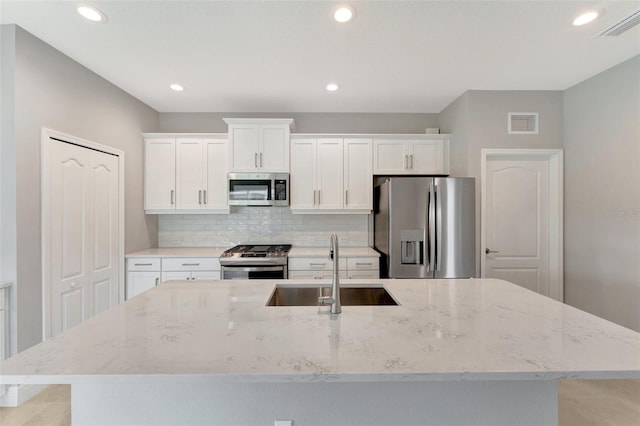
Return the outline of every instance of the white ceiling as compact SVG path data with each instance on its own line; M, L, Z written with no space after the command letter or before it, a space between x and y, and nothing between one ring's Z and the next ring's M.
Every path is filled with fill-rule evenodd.
M106 25L86 21L75 12L77 1L0 1L0 7L1 22L17 24L157 110L171 112L439 112L467 89L490 90L562 90L640 53L640 25L619 37L595 37L599 31L640 7L640 1L349 1L358 13L352 23L338 24L332 18L335 1L91 1L109 17ZM593 7L605 9L604 17L583 27L571 26L572 19L580 12ZM167 86L178 81L187 88L182 94L171 91ZM324 90L327 82L337 82L341 89L333 94Z

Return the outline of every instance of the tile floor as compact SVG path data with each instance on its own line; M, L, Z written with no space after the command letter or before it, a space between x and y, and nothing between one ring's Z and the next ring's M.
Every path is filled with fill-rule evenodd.
M640 380L564 380L559 382L558 388L559 404L559 426L640 426ZM35 397L21 406L14 408L0 408L0 425L4 426L37 425L70 425L70 390L68 385L54 385L48 387Z

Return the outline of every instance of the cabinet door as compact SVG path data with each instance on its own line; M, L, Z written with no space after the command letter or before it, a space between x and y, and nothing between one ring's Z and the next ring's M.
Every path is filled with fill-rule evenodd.
M191 274L191 279L194 280L220 280L220 271L192 271Z
M291 271L288 271L288 279L308 280L317 279L316 274L317 276L317 271L296 271L298 270L293 271L289 270Z
M316 178L316 186L318 193L318 198L317 203L319 209L343 209L343 139L318 139L316 153L317 151L316 163L317 167Z
M224 209L228 207L227 170L228 172L228 142L225 140L208 140L204 142L204 155L206 163L206 178L205 193L203 199L203 205L208 209Z
M258 165L261 171L266 172L289 172L289 133L288 126L278 125L259 125L260 137L260 149L258 157Z
M405 151L405 144L403 141L393 140L376 139L374 142L374 159L373 174L408 174L408 156Z
M175 141L172 137L168 139L150 139L145 141L145 185L144 206L145 210L164 210L175 209Z
M128 299L152 288L159 284L160 276L160 272L127 272L127 285L126 298Z
M373 178L372 165L372 141L369 139L344 139L344 209L361 209L372 210L372 182Z
M176 205L178 209L199 209L203 207L203 196L205 175L203 155L203 142L199 140L182 139L178 139L176 143Z
M377 270L361 270L357 271L349 271L348 274L348 278L351 279L379 279L379 271Z
M411 141L410 166L410 170L412 174L444 174L448 173L448 167L446 167L445 143L441 140L436 140L432 141Z
M290 199L290 209L314 209L316 204L315 177L316 172L315 161L316 153L315 155L316 139L302 139L292 141L291 146Z
M259 159L259 150L260 140L259 129L257 125L234 125L229 127L229 138L230 142L229 153L229 169L232 171L255 171L259 169L258 163Z
M167 272L163 271L162 273L162 277L161 282L163 283L167 281L176 280L190 280L191 278L191 272L189 271L175 271Z

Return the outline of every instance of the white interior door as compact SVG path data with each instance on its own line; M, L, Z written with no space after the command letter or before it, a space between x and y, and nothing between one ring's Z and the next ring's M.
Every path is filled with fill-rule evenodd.
M557 242L561 235L556 235L558 223L561 219L561 213L558 218L557 200L558 176L553 167L552 160L549 156L533 154L529 156L507 154L487 157L484 166L482 203L483 204L482 236L482 277L503 279L547 296L563 299L557 276L557 259L551 259L557 256Z
M116 156L51 139L50 145L49 166L50 178L48 194L50 215L48 228L50 253L50 271L43 272L50 275L50 306L49 312L51 337L78 324L87 318L118 303L120 270L119 253L120 238L119 227L119 162Z

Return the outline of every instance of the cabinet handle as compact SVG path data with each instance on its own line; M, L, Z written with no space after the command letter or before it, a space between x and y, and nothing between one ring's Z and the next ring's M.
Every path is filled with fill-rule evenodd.
M321 203L321 190L316 191L318 192L318 207Z
M413 169L413 154L412 154L410 155L409 156L410 164L409 168L412 169Z
M199 204L202 204L202 192L200 189L198 192Z
M152 263L135 263L134 266L152 266Z
M155 280L155 286L158 286L159 282L159 277L156 277Z
M259 163L261 169L263 166L263 155L261 152L259 155Z
M198 266L201 264L197 263L183 263L182 266Z
M373 264L370 262L356 262L356 266L370 266Z
M345 205L349 204L348 203L348 190L345 190Z
M256 153L258 152L254 153L254 164L257 169L258 167L258 153Z
M310 265L311 266L325 266L326 264L326 262L320 263L315 263L311 262Z
M313 193L314 193L313 196L314 200L313 201L314 207L316 204L316 192L318 191L314 190Z
M206 206L207 202L207 190L203 190L203 197L204 203Z
M408 157L406 154L404 157L404 169L408 169Z
M171 205L174 205L175 203L175 191L173 190L171 190L170 198L171 200Z

